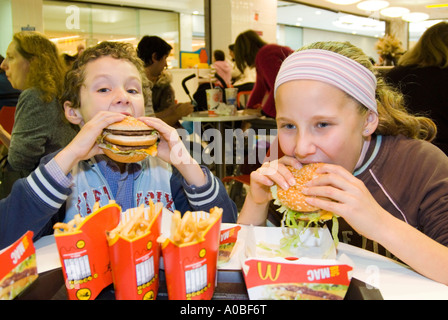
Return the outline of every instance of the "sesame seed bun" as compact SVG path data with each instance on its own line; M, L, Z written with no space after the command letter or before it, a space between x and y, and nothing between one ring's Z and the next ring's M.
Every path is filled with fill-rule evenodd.
M302 192L307 182L319 176L315 171L323 165L323 163L312 163L303 166L302 168L298 169L288 166L287 167L291 172L296 180L296 184L285 190L280 187L276 188L276 201L286 208L303 214L298 218L301 220L308 220L307 214L313 213L314 214L320 214L320 220L327 220L331 219L333 215L332 213L310 205L305 200L305 196Z

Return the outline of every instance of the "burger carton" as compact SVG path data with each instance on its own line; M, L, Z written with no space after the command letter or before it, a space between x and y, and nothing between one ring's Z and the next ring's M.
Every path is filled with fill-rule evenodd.
M336 249L332 238L327 228L308 228L297 234L291 234L292 230L285 230L281 228L259 227L246 227L245 251L242 264L243 273L250 299L271 299L288 300L311 299L338 300L343 299L350 283L352 266L348 258L344 261L336 260ZM285 237L295 236L299 236L296 245L291 248L284 248L281 244Z
M168 296L169 300L207 300L212 298L216 284L217 262L218 250L220 239L220 232L222 212L216 219L209 224L202 234L201 240L188 243L177 244L170 238L166 238L162 244L162 251ZM200 220L208 217L209 213L201 211L192 213L196 220Z
M19 239L14 243L0 252L0 300L10 300L14 298L38 278L36 262L35 249L32 241L33 233L32 231L28 231Z
M292 258L250 258L245 261L243 268L243 272L250 300L268 299L273 300L342 300L346 294L350 281L350 273L352 267L337 260L327 259Z
M119 223L120 219L121 208L116 204L112 203L97 210L85 218L76 230L72 232L55 233L55 238L60 258L69 300L84 300L95 299L104 288L112 283L112 277L109 254L108 242L106 236L106 231L113 229Z
M114 287L116 300L155 300L157 296L159 284L159 270L160 244L156 241L160 234L162 221L162 213L163 203L156 203L154 215L150 213L151 208L147 207L144 214L149 223L148 227L143 234L131 239L122 235L118 234L114 237L109 239L109 248ZM136 212L138 208L131 208L122 214L121 223L131 218Z

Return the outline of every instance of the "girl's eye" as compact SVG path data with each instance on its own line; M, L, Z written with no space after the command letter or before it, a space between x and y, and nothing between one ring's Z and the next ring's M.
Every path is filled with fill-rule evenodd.
M128 89L127 92L132 94L136 94L140 92L136 89Z
M289 124L285 123L287 124L282 124L281 127L287 129L295 129L295 125L291 124Z
M330 124L326 122L319 122L317 125L318 128L324 128L329 126Z
M107 88L101 88L96 91L100 92L107 92L110 90Z

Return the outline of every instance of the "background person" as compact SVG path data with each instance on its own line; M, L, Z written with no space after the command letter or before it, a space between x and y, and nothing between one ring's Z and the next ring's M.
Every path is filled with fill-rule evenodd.
M278 71L285 58L294 51L288 47L282 46L275 44L268 44L253 30L248 30L239 34L236 39L234 49L236 65L243 74L247 67L256 69L256 81L247 104L247 108L261 108L261 112L268 117L275 118L276 114L273 88Z
M62 108L57 99L61 92L65 68L55 45L44 36L37 32L24 31L15 34L12 41L8 47L6 57L1 66L13 87L22 91L16 107L14 125L10 136L0 125L0 139L8 148L7 165L3 168L8 172L16 172L15 177L10 174L10 179L14 180L16 176L22 177L27 175L37 167L41 158L45 155L60 149L69 143L77 133L77 128L68 123L63 114ZM6 187L7 176L3 176L2 188ZM6 194L10 191L5 189Z
M176 103L175 98L175 93L173 87L171 86L172 78L171 74L166 70L167 64L167 60L172 48L166 41L156 36L144 36L140 41L137 48L138 57L143 60L147 77L152 83L152 106L156 116L164 121L169 125L179 127L179 120L183 117L188 115L194 111L194 107L190 102L184 103ZM147 109L146 114L151 115Z
M398 65L385 74L386 82L394 86L404 94L405 102L406 107L410 112L427 116L434 120L438 129L437 137L433 142L439 147L448 155L448 55L448 22L440 22L426 30L415 45L400 58Z

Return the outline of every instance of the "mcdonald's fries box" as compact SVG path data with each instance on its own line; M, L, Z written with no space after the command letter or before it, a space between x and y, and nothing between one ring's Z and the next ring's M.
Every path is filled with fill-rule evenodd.
M208 221L206 226L199 239L185 243L178 243L173 237L165 238L162 244L162 251L168 297L171 300L208 300L212 298L216 284L217 264L217 260L219 247L222 212L214 215L199 210L199 212L191 212L194 221ZM173 231L173 222L170 227Z
M6 248L0 251L0 300L10 300L14 298L36 280L38 276L37 271L36 258L34 245L32 239L33 235L33 231L28 231L19 239L17 241Z
M94 299L99 295L102 290L113 282L111 270L107 237L106 232L116 227L120 221L121 209L117 204L110 204L102 207L89 215L72 231L55 233L55 238L60 258L68 296L69 300L87 300Z
M125 211L122 215L120 226L124 226L120 233L113 234L110 232L108 237L111 267L112 271L115 293L115 298L119 300L155 300L157 296L159 285L159 270L160 246L157 242L161 228L163 203L157 203L153 208L147 207L142 210L143 215L139 221L137 217L139 208L132 208ZM144 229L140 235L136 229L131 227L138 225L142 225ZM129 234L124 232L127 225L129 225Z

